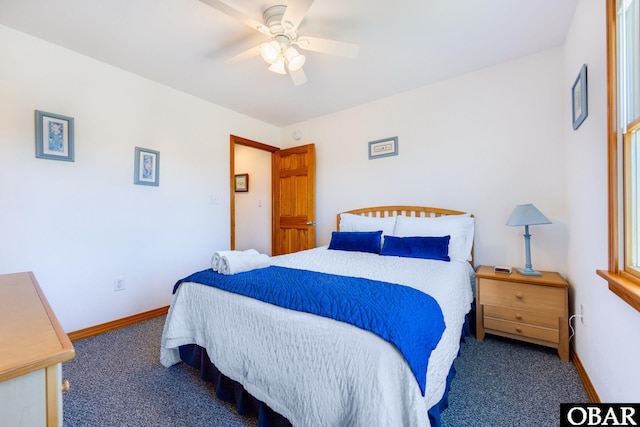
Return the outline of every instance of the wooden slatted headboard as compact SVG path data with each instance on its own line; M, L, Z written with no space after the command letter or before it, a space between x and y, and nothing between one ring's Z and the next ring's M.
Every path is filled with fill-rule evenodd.
M461 211L439 208L416 206L381 206L377 207L373 207L363 208L342 212L345 213L373 217L391 217L401 215L415 217L436 217L450 215L459 215L467 213ZM340 231L340 212L337 216L337 225L336 229ZM472 246L471 255L472 259L470 262L473 267L474 254Z
M437 217L445 215L456 215L465 214L465 212L439 208L416 206L382 206L378 207L371 207L358 209L342 212L352 214L373 217L391 217L401 215L419 217ZM340 214L337 214L337 228L339 231L340 219Z

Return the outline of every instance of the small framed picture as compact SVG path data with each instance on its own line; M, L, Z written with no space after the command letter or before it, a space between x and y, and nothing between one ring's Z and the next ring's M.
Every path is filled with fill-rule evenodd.
M247 174L236 174L235 177L235 185L234 183L235 192L248 192L249 190L249 175Z
M152 150L138 147L135 147L134 174L134 184L140 185L159 186L159 167L160 155L159 151Z
M584 63L572 87L572 122L574 131L579 128L579 127L586 118L588 114L588 107L587 76L587 67Z
M35 111L36 133L36 157L46 159L67 161L74 162L74 118L37 110Z
M368 144L369 148L369 159L373 159L378 158L398 155L398 137L390 137L392 138L387 138L369 142Z

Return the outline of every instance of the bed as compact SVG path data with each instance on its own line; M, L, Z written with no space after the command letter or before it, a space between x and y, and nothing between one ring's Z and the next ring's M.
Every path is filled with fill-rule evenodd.
M371 331L329 317L280 307L264 301L186 280L179 281L166 319L161 342L161 363L168 367L182 361L201 370L203 378L216 382L219 397L237 402L239 413L247 412L245 400L250 401L250 412L259 412L259 425L330 426L427 426L439 423L439 413L446 405L447 392L465 323L473 301L473 217L460 211L414 206L386 206L353 210L337 215L339 232L332 233L331 245L271 258L272 267L264 270L283 268L306 274L320 274L380 282L393 288L412 288L433 298L442 312L443 329L427 357L426 376L422 378L398 345ZM381 230L378 250L360 250L360 241ZM416 241L428 246L414 254ZM441 248L445 237L448 245L443 256ZM399 316L404 310L395 309L390 317Z

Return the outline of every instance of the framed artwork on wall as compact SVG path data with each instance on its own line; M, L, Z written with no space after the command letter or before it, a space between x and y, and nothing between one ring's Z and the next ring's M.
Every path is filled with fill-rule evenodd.
M160 155L159 151L152 150L138 147L135 147L134 170L134 184L138 185L159 186L159 160Z
M247 174L236 174L235 177L235 181L234 186L235 192L248 192L249 190L249 175Z
M572 87L572 122L574 131L579 128L579 127L586 118L588 114L588 109L587 74L587 67L584 63Z
M36 157L46 159L67 161L74 162L74 119L71 117L35 110L36 134Z
M398 136L392 137L369 142L368 144L369 152L369 159L373 159L378 158L398 155Z

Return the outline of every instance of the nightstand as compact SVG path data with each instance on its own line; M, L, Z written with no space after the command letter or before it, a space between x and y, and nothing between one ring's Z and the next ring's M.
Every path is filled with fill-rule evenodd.
M480 342L487 333L556 348L561 359L569 361L568 310L568 283L556 272L542 272L542 276L524 276L515 271L510 274L496 273L491 266L480 266L476 272L476 330L477 338Z

